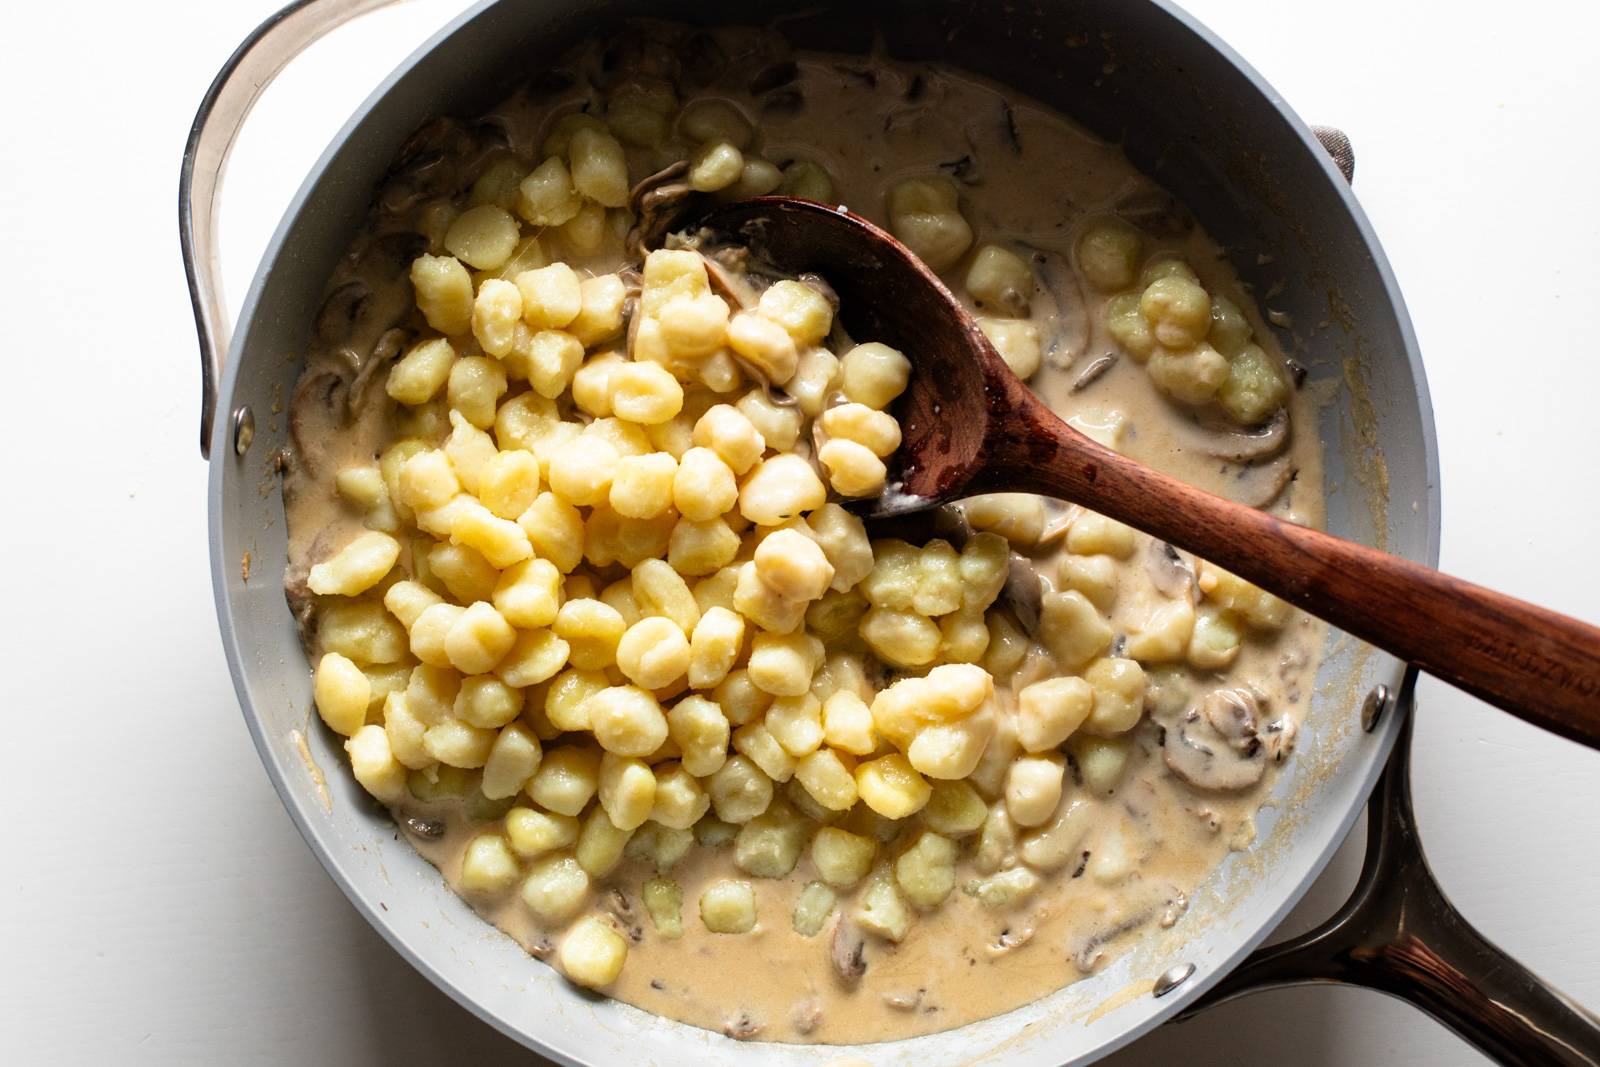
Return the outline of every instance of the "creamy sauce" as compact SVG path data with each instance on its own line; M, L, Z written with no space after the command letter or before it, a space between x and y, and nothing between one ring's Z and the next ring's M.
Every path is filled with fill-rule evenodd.
M936 910L921 914L901 945L866 938L864 978L852 988L830 963L831 923L810 939L790 927L795 899L815 874L806 858L782 881L757 880L758 926L748 935L708 934L694 909L705 883L740 876L729 847L695 848L669 872L683 888L683 938L658 937L637 891L654 866L629 858L597 890L594 904L611 908L633 940L623 976L606 992L651 1012L759 1040L851 1043L899 1038L953 1027L1023 1005L1085 975L1147 931L1193 922L1185 902L1232 847L1247 848L1254 836L1252 817L1275 775L1234 794L1194 789L1173 775L1162 760L1160 736L1182 710L1213 688L1251 683L1261 692L1264 717L1279 720L1286 752L1309 702L1322 626L1297 614L1280 633L1250 636L1237 660L1222 674L1184 673L1187 699L1169 684L1159 705L1130 733L1134 751L1118 788L1104 798L1068 781L1067 799L1086 798L1094 811L1078 862L1047 876L1040 892L1007 911L987 908L961 888L983 875L965 849L954 893ZM1321 449L1311 400L1297 391L1290 400L1290 440L1275 460L1249 467L1198 452L1206 436L1188 411L1160 396L1141 367L1125 356L1077 391L1073 386L1094 358L1117 350L1104 326L1104 297L1076 281L1073 245L1085 221L1108 212L1164 203L1163 194L1108 146L1054 113L985 82L943 70L841 56L798 54L797 111L744 91L752 73L770 58L739 60L771 46L741 32L720 38L734 61L722 80L684 95L717 95L736 103L759 127L754 153L774 162L809 159L830 172L839 202L882 222L887 191L898 180L943 172L961 183L963 209L980 241L1017 242L1032 249L1039 282L1032 313L1049 353L1031 384L1056 410L1126 453L1196 485L1243 499L1266 492L1294 472L1269 505L1273 512L1313 526L1322 523ZM330 284L330 292L357 280L371 292L357 317L328 315L291 408L296 443L284 489L290 533L289 591L306 627L308 652L318 648L305 571L361 529L363 519L337 497L331 478L342 466L373 463L397 423L377 373L367 385L371 402L341 406L381 336L410 306L404 265L429 242L408 244L394 236L426 227L427 197L407 198L404 173L377 201L397 209L378 216ZM459 154L438 164L454 177L421 181L463 193L489 154L477 146L478 134L502 130L511 149L536 161L538 144L553 120L598 94L582 80L555 96L514 98L457 138ZM459 802L417 802L395 809L416 848L456 885L465 843L500 820L470 820ZM1274 341L1212 242L1199 229L1162 226L1151 247L1182 255L1210 292L1228 295L1246 311L1259 343L1277 356ZM1116 634L1137 631L1164 600L1145 567L1150 540L1142 536L1125 566L1111 617ZM472 901L484 917L542 959L559 932L540 929L513 892L496 901ZM655 152L630 148L630 173L635 179L687 153L681 144ZM1038 650L999 693L1002 706L1015 706L1011 691L1054 671ZM554 254L598 273L624 265L615 244L589 262L559 251ZM1041 573L1052 577L1060 545L1052 541L1034 552ZM439 441L448 429L411 416L404 430ZM442 836L422 836L410 828L432 819L443 825ZM1128 870L1118 878L1108 864L1125 850ZM959 270L947 278L962 293Z

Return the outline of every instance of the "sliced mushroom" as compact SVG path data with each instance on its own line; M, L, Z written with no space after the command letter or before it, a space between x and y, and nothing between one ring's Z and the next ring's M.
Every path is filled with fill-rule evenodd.
M1042 606L1043 582L1032 561L1018 553L1012 552L1006 581L997 599L1010 608L1025 632L1034 639L1038 638Z
M755 307L758 301L758 289L747 270L748 248L741 246L724 246L703 254L711 288L739 310L749 310Z
M441 820L433 819L427 819L415 816L406 816L403 820L404 827L410 832L420 837L428 839L436 839L442 837L446 829L445 825Z
M1261 730L1259 736L1266 758L1274 762L1281 762L1291 753L1297 739L1298 725L1294 720L1284 715L1266 724Z
M836 314L840 306L840 300L832 285L820 275L808 272L797 275L796 280L822 296L828 303Z
M392 328L381 335L371 353L360 361L360 368L349 387L348 403L352 414L359 414L368 401L369 386L376 376L378 370L396 358L412 336L411 331L401 328Z
M748 92L753 95L758 95L793 83L799 76L798 66L793 59L783 59L770 64L758 71L751 79L748 86Z
M1021 156L1023 149L1014 111L1009 101L1001 101L1001 122L1004 135L1014 154Z
M1150 921L1153 917L1153 908L1142 907L1129 915L1106 926L1093 930L1075 945L1068 945L1069 955L1081 973L1087 974L1092 972L1104 956L1105 946L1113 941Z
M432 197L453 195L457 191L454 187L465 173L476 173L472 166L476 155L485 151L499 151L502 146L497 139L478 136L454 119L439 118L419 129L404 145L380 186L379 210L394 214L405 214L423 200Z
M707 33L694 33L681 47L681 64L683 80L689 85L698 87L708 85L719 77L728 66L728 58L725 51L712 35Z
M1289 422L1287 410L1280 408L1264 425L1244 433L1219 421L1208 419L1197 421L1181 418L1173 420L1167 430L1183 450L1193 454L1205 455L1235 463L1246 463L1277 455L1287 444L1289 433Z
M869 537L873 539L894 538L919 546L937 538L943 538L959 551L972 536L973 531L960 504L948 504L911 513L865 520Z
M1240 468L1231 480L1223 486L1224 494L1230 499L1253 508L1266 508L1276 501L1298 473L1297 468L1292 465L1290 456L1285 455L1265 463L1250 464Z
M318 339L331 344L349 336L359 322L370 303L372 294L369 286L358 278L339 286L333 290L318 311L315 322L315 332Z
M1049 545L1065 535L1081 510L1080 506L1048 498L1043 501L1046 512L1046 521L1036 542L1037 546Z
M867 966L864 955L865 937L855 922L842 915L836 920L830 940L830 960L836 975L849 986L857 983L866 972Z
M1214 731L1231 747L1241 752L1253 753L1260 743L1258 736L1258 723L1260 712L1260 701L1254 692L1243 687L1214 690L1200 704L1201 713Z
M600 56L599 69L590 72L590 80L597 88L610 89L633 77L642 76L676 83L682 72L680 59L674 47L655 33L641 26L624 32Z
M315 609L315 599L308 586L309 565L304 564L297 566L291 564L284 581L285 597L296 625L301 646L310 658L315 650L318 615Z
M1124 810L1138 823L1148 824L1155 812L1162 809L1162 802L1153 784L1143 777L1135 777L1119 788L1116 795L1121 802Z
M1192 566L1175 547L1166 541L1152 540L1147 553L1146 570L1155 588L1167 598L1197 600L1198 594L1195 572Z
M692 201L699 195L687 181L688 161L681 160L641 180L630 192L628 205L636 221L625 238L628 256L637 258L645 251L659 246Z
M1197 709L1191 708L1174 728L1165 731L1162 747L1165 764L1177 777L1198 788L1220 791L1235 791L1247 788L1260 780L1265 771L1266 761L1259 745L1250 753L1235 749Z
M620 889L612 888L606 896L606 909L615 921L620 931L634 944L642 943L643 938L642 925L634 914L631 901Z
M1100 377L1114 365L1118 358L1114 352L1099 356L1090 362L1072 383L1069 392L1078 393L1085 389Z
M1043 360L1055 369L1066 369L1087 349L1091 335L1087 304L1079 277L1071 267L1066 256L1056 251L1028 244L1018 245L1030 255L1040 283L1053 299L1056 306L1048 338L1042 346Z
M414 260L429 250L428 238L410 229L392 231L374 238L360 251L355 260L355 270L363 276L384 280L397 280L406 274Z
M1008 926L1000 931L995 940L985 946L986 953L992 958L998 958L1024 946L1032 940L1036 932L1035 926L1031 923L1020 926Z
M759 106L764 115L794 115L803 110L805 103L804 95L798 87L788 86L765 94Z
M289 408L290 433L296 453L304 459L318 455L316 449L326 438L326 434L348 423L349 386L347 378L332 368L326 367L303 375L296 385Z
M1128 194L1116 206L1116 211L1123 219L1152 236L1162 239L1183 238L1193 230L1194 218L1173 197L1156 188Z

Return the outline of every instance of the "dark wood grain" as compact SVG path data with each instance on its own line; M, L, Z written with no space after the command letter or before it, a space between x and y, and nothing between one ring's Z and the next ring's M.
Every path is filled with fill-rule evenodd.
M1103 447L1068 427L1010 371L960 303L919 260L883 230L842 208L783 197L767 197L713 207L699 222L710 230L749 245L776 268L788 273L817 272L840 294L842 322L856 339L881 341L903 351L914 364L910 387L895 409L905 436L888 492L868 509L880 517L917 510L978 493L1009 491L1040 493L1080 503L1212 561L1332 624L1536 725L1593 747L1600 747L1600 629L1369 547L1285 522L1263 512L1208 494Z

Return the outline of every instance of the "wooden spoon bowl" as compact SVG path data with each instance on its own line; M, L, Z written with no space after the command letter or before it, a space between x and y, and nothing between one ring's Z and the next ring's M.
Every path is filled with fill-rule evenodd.
M913 365L910 384L895 408L904 434L886 492L857 509L871 518L900 515L989 492L1029 492L1071 500L1208 559L1328 622L1536 725L1593 747L1600 747L1600 629L1449 576L1422 565L1291 523L1189 486L1108 449L1069 427L1012 373L962 304L917 257L885 231L846 208L788 197L764 197L709 207L689 224L725 241L749 246L755 259L789 275L819 273L840 296L840 321L856 340L880 341L903 352Z

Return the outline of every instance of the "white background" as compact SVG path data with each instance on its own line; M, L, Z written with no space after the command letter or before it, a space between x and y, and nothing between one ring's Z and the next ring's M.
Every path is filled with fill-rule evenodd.
M5 592L1 745L8 802L0 829L0 1062L420 1064L453 1054L526 1063L531 1058L436 992L383 944L326 878L279 807L242 725L217 636L207 567L205 468L196 451L198 373L175 231L176 177L186 129L211 75L274 1L12 4L0 48L0 234L0 334L8 395L0 533ZM1268 77L1309 121L1341 125L1357 146L1357 189L1396 267L1427 359L1442 452L1445 569L1600 622L1595 396L1600 392L1600 142L1593 130L1600 75L1592 50L1600 19L1588 5L1536 0L1485 10L1379 0L1286 4L1279 0L1191 0L1191 6ZM1424 682L1417 735L1416 800L1430 859L1460 909L1494 940L1581 1001L1600 1005L1600 858L1593 812L1600 807L1600 755L1549 737L1438 684ZM371 86L461 3L429 0L367 18L314 49L270 90L234 157L223 231L230 292L236 301L281 210L316 154ZM1158 1033L1112 1062L1333 1065L1478 1062L1453 1036L1403 1006L1364 992L1328 989L1266 994ZM1360 856L1350 844L1291 923L1302 929L1341 900Z

